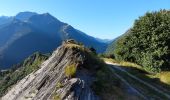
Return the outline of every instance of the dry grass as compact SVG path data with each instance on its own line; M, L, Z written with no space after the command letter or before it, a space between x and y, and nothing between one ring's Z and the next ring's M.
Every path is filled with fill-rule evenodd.
M110 58L102 58L103 60L109 62L118 64L123 67L133 67L138 69L143 70L141 66L131 62L123 61L118 61L114 59Z
M61 100L60 96L56 94L56 95L53 96L53 100Z
M65 74L67 77L71 77L75 76L77 68L75 64L70 65L66 66L65 70Z
M75 47L76 48L77 47L78 48L83 47L77 44L69 43L67 43L67 44L63 46L70 48Z
M159 73L156 75L160 80L162 82L166 84L170 85L170 71L166 71Z
M73 49L78 49L84 52L91 52L89 50L82 45L80 45L72 43L68 43L64 45L66 48Z

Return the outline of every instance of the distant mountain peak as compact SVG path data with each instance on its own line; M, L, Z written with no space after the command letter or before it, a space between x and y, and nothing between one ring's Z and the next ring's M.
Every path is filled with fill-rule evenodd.
M51 14L47 12L47 13L42 14L48 16L53 16Z
M27 20L33 16L38 14L34 12L25 11L27 12L21 12L16 15L15 18L20 20L23 21Z

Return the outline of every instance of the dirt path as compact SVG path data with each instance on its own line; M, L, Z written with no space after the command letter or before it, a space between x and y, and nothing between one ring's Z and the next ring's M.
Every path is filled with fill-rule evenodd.
M168 94L155 87L148 83L142 80L131 74L124 69L123 70L120 66L119 68L117 64L115 64L108 62L104 62L112 67L109 67L113 70L118 70L125 73L127 75L131 78L139 82L153 90L159 93L169 99L170 99L170 94ZM126 81L126 83L129 83L125 80L127 79L123 79L119 74L118 78L119 76L121 80L122 79ZM138 93L138 94L142 96L142 95ZM138 92L137 90L136 92ZM143 97L144 97L144 96L143 95Z

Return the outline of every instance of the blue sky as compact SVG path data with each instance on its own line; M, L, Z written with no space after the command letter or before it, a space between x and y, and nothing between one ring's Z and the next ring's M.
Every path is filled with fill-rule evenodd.
M156 11L160 9L166 9L170 10L170 0L1 0L0 3L0 16L2 15L13 16L17 14L18 12L27 11L31 11L40 13L44 13L48 12L60 20L67 23L80 30L92 36L102 38L112 39L122 34L131 27L132 27L134 20L143 15L148 11Z

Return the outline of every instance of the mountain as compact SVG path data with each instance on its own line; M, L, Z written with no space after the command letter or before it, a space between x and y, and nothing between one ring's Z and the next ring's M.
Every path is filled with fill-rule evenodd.
M3 16L1 16L0 19L0 28L2 28L10 23L13 19L13 17Z
M116 44L117 41L122 38L130 34L131 30L132 29L128 29L124 34L114 39L110 42L109 43L107 48L105 52L105 53L110 55L114 55L114 51Z
M101 42L108 43L110 43L114 40L110 39L103 39L97 38L95 39Z
M30 20L28 19L35 15L37 15L37 13L33 12L22 12L18 13L15 17L17 19L23 21L25 21Z
M105 52L107 54L113 54L114 49L116 44L116 41L119 39L117 38L115 39L111 42L109 44Z
M12 65L20 62L25 58L37 51L44 53L52 52L54 50L60 45L61 45L62 41L66 40L67 39L74 39L79 42L83 43L85 46L90 47L94 47L99 53L104 52L106 47L107 47L107 43L102 42L95 39L95 38L88 35L72 27L72 26L62 22L48 13L43 14L39 14L30 12L22 12L14 16L12 21L1 28L0 29L0 65L2 69L5 69Z

